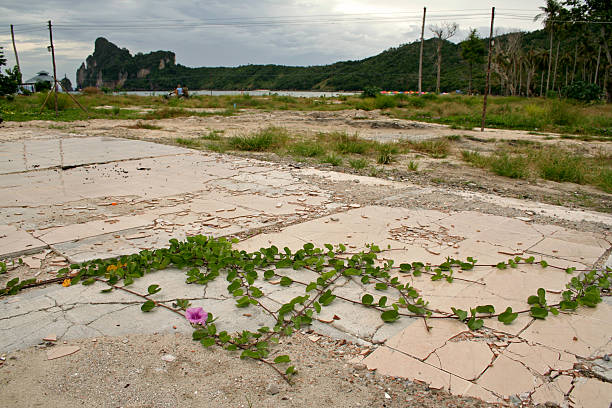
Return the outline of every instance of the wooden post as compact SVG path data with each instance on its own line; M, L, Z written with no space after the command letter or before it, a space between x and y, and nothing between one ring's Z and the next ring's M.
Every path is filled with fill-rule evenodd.
M20 65L16 48L14 34L14 27L12 24L10 25L11 33L12 43L14 51L16 62L17 68L20 74L21 74Z
M53 71L53 78L54 80L53 87L55 103L55 108L56 118L58 115L58 103L57 90L57 86L58 80L57 82L56 67L53 42L52 31L52 27L51 20L49 20L48 23L50 38L50 46L52 55Z
M424 6L422 23L421 40L420 48L419 65L418 89L418 94L421 95L422 89L422 64L423 56L424 36L424 32L426 13L426 6L425 8Z
M485 91L483 103L483 109L481 125L481 132L484 132L485 121L486 117L487 97L490 90L490 72L491 68L492 48L492 40L494 23L495 7L492 7L491 21L489 42L488 47L488 63L486 81Z

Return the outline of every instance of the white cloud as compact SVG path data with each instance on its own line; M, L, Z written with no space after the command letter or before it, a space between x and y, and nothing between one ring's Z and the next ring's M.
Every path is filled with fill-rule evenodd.
M46 49L49 41L46 21L52 19L59 76L66 74L74 81L76 69L93 50L94 39L101 36L133 53L168 49L176 53L178 63L189 66L234 66L252 63L259 64L318 65L342 60L367 58L388 48L419 39L423 3L403 0L269 0L250 1L216 0L146 0L116 0L98 1L49 0L30 2L14 2L0 6L0 34L0 42L10 65L15 64L7 28L12 23L16 28L16 39L24 77L43 69L51 70L50 57ZM463 40L471 26L477 28L481 36L487 36L489 15L493 0L472 0L468 3L449 0L428 0L428 24L443 20L459 22L460 29L453 41ZM525 30L539 28L541 23L532 23L529 18L515 19L512 15L523 13L534 15L543 1L515 0L509 10L499 9L496 25L501 32L513 31L510 27Z

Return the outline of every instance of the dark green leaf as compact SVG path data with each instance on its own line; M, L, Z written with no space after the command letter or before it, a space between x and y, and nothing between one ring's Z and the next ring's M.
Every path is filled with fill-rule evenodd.
M141 306L141 310L144 312L148 312L155 308L156 305L154 301L150 300L148 300Z
M294 281L290 278L285 276L283 276L280 281L280 285L283 286L290 286L293 282Z
M532 306L530 310L530 315L535 318L538 319L545 319L548 315L548 309L537 306Z
M473 316L468 320L467 325L470 330L475 331L479 329L484 325L484 321L481 319L477 319Z
M153 284L148 287L148 293L150 294L154 294L159 292L160 290L161 292L161 288L160 286L156 284Z
M466 311L452 307L453 308L451 308L454 314L458 316L459 320L464 321L467 317L468 314L467 311Z
M384 322L393 322L399 319L399 314L396 310L392 309L394 310L390 310L384 311L381 315L381 317Z
M200 340L201 344L205 347L209 347L215 344L215 339L211 337L206 337L208 338L203 338Z
M513 313L511 307L507 307L507 309L502 313L498 316L498 320L503 323L505 324L509 324L513 322L518 316L518 313Z
M495 313L495 309L493 305L484 305L480 306L477 306L476 308L476 312L479 313L487 314L491 314Z
M281 356L277 356L274 360L274 363L286 363L291 361L289 356L287 355L279 355Z
M365 294L362 298L361 300L364 305L371 305L374 299L372 295L368 294Z

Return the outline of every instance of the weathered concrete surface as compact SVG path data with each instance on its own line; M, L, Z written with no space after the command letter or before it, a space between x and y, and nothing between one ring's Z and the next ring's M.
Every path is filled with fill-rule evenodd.
M297 249L307 242L345 244L352 253L372 242L384 249L380 256L398 263L417 261L436 264L450 257L460 259L472 256L481 264L493 264L515 256L533 256L559 267L589 268L608 261L611 240L609 233L582 232L522 219L490 215L474 211L443 212L416 208L394 208L381 205L363 206L343 200L326 189L304 181L305 177L322 177L331 182L355 182L383 186L390 194L401 185L391 181L280 165L128 140L68 137L61 139L37 138L3 144L1 149L20 159L6 159L1 164L0 185L6 193L0 199L0 258L19 253L35 253L25 259L30 269L45 268L49 274L70 262L112 257L167 245L168 239L200 234L217 236L254 235L235 246L249 251L272 245ZM485 320L485 329L474 333L455 320L429 319L427 328L421 319L403 318L392 324L384 324L376 312L339 299L323 310L313 327L318 332L379 348L362 361L383 374L427 382L433 388L444 388L456 394L474 396L490 401L506 401L510 398L590 407L608 398L612 384L601 380L610 374L604 358L612 352L612 311L609 304L536 322L524 314L508 327L493 319ZM68 287L49 286L0 300L0 351L9 351L40 343L43 337L55 333L61 341L84 337L193 330L183 318L161 307L150 313L140 312L141 299L120 291L102 294L100 284ZM545 287L549 304L559 300L561 291L572 276L559 269L523 265L503 270L487 266L456 274L454 282L432 281L429 276L397 275L412 285L433 309L451 313L451 306L465 309L491 303L500 312L510 305L515 311L527 308L526 297ZM275 322L270 315L253 307L238 310L221 277L206 287L184 284L184 272L171 269L150 274L134 283L133 288L141 291L154 282L163 288L154 298L169 304L183 297L213 313L221 330L255 329ZM303 286L295 284L288 288L260 281L266 306L274 312L283 303L303 293ZM368 291L356 281L342 279L333 292L347 299L358 300ZM585 216L582 212L547 205L546 212L570 219ZM310 271L277 271L305 284L316 278ZM578 369L593 362L596 378L584 378ZM612 216L592 213L593 221L612 226ZM425 194L427 190L414 186L414 192Z

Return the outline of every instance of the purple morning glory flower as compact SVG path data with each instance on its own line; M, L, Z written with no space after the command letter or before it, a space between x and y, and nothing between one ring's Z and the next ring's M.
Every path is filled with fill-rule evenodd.
M197 307L193 308L187 308L186 311L185 316L188 321L193 324L198 324L205 325L208 317L208 313L204 311L202 307Z

